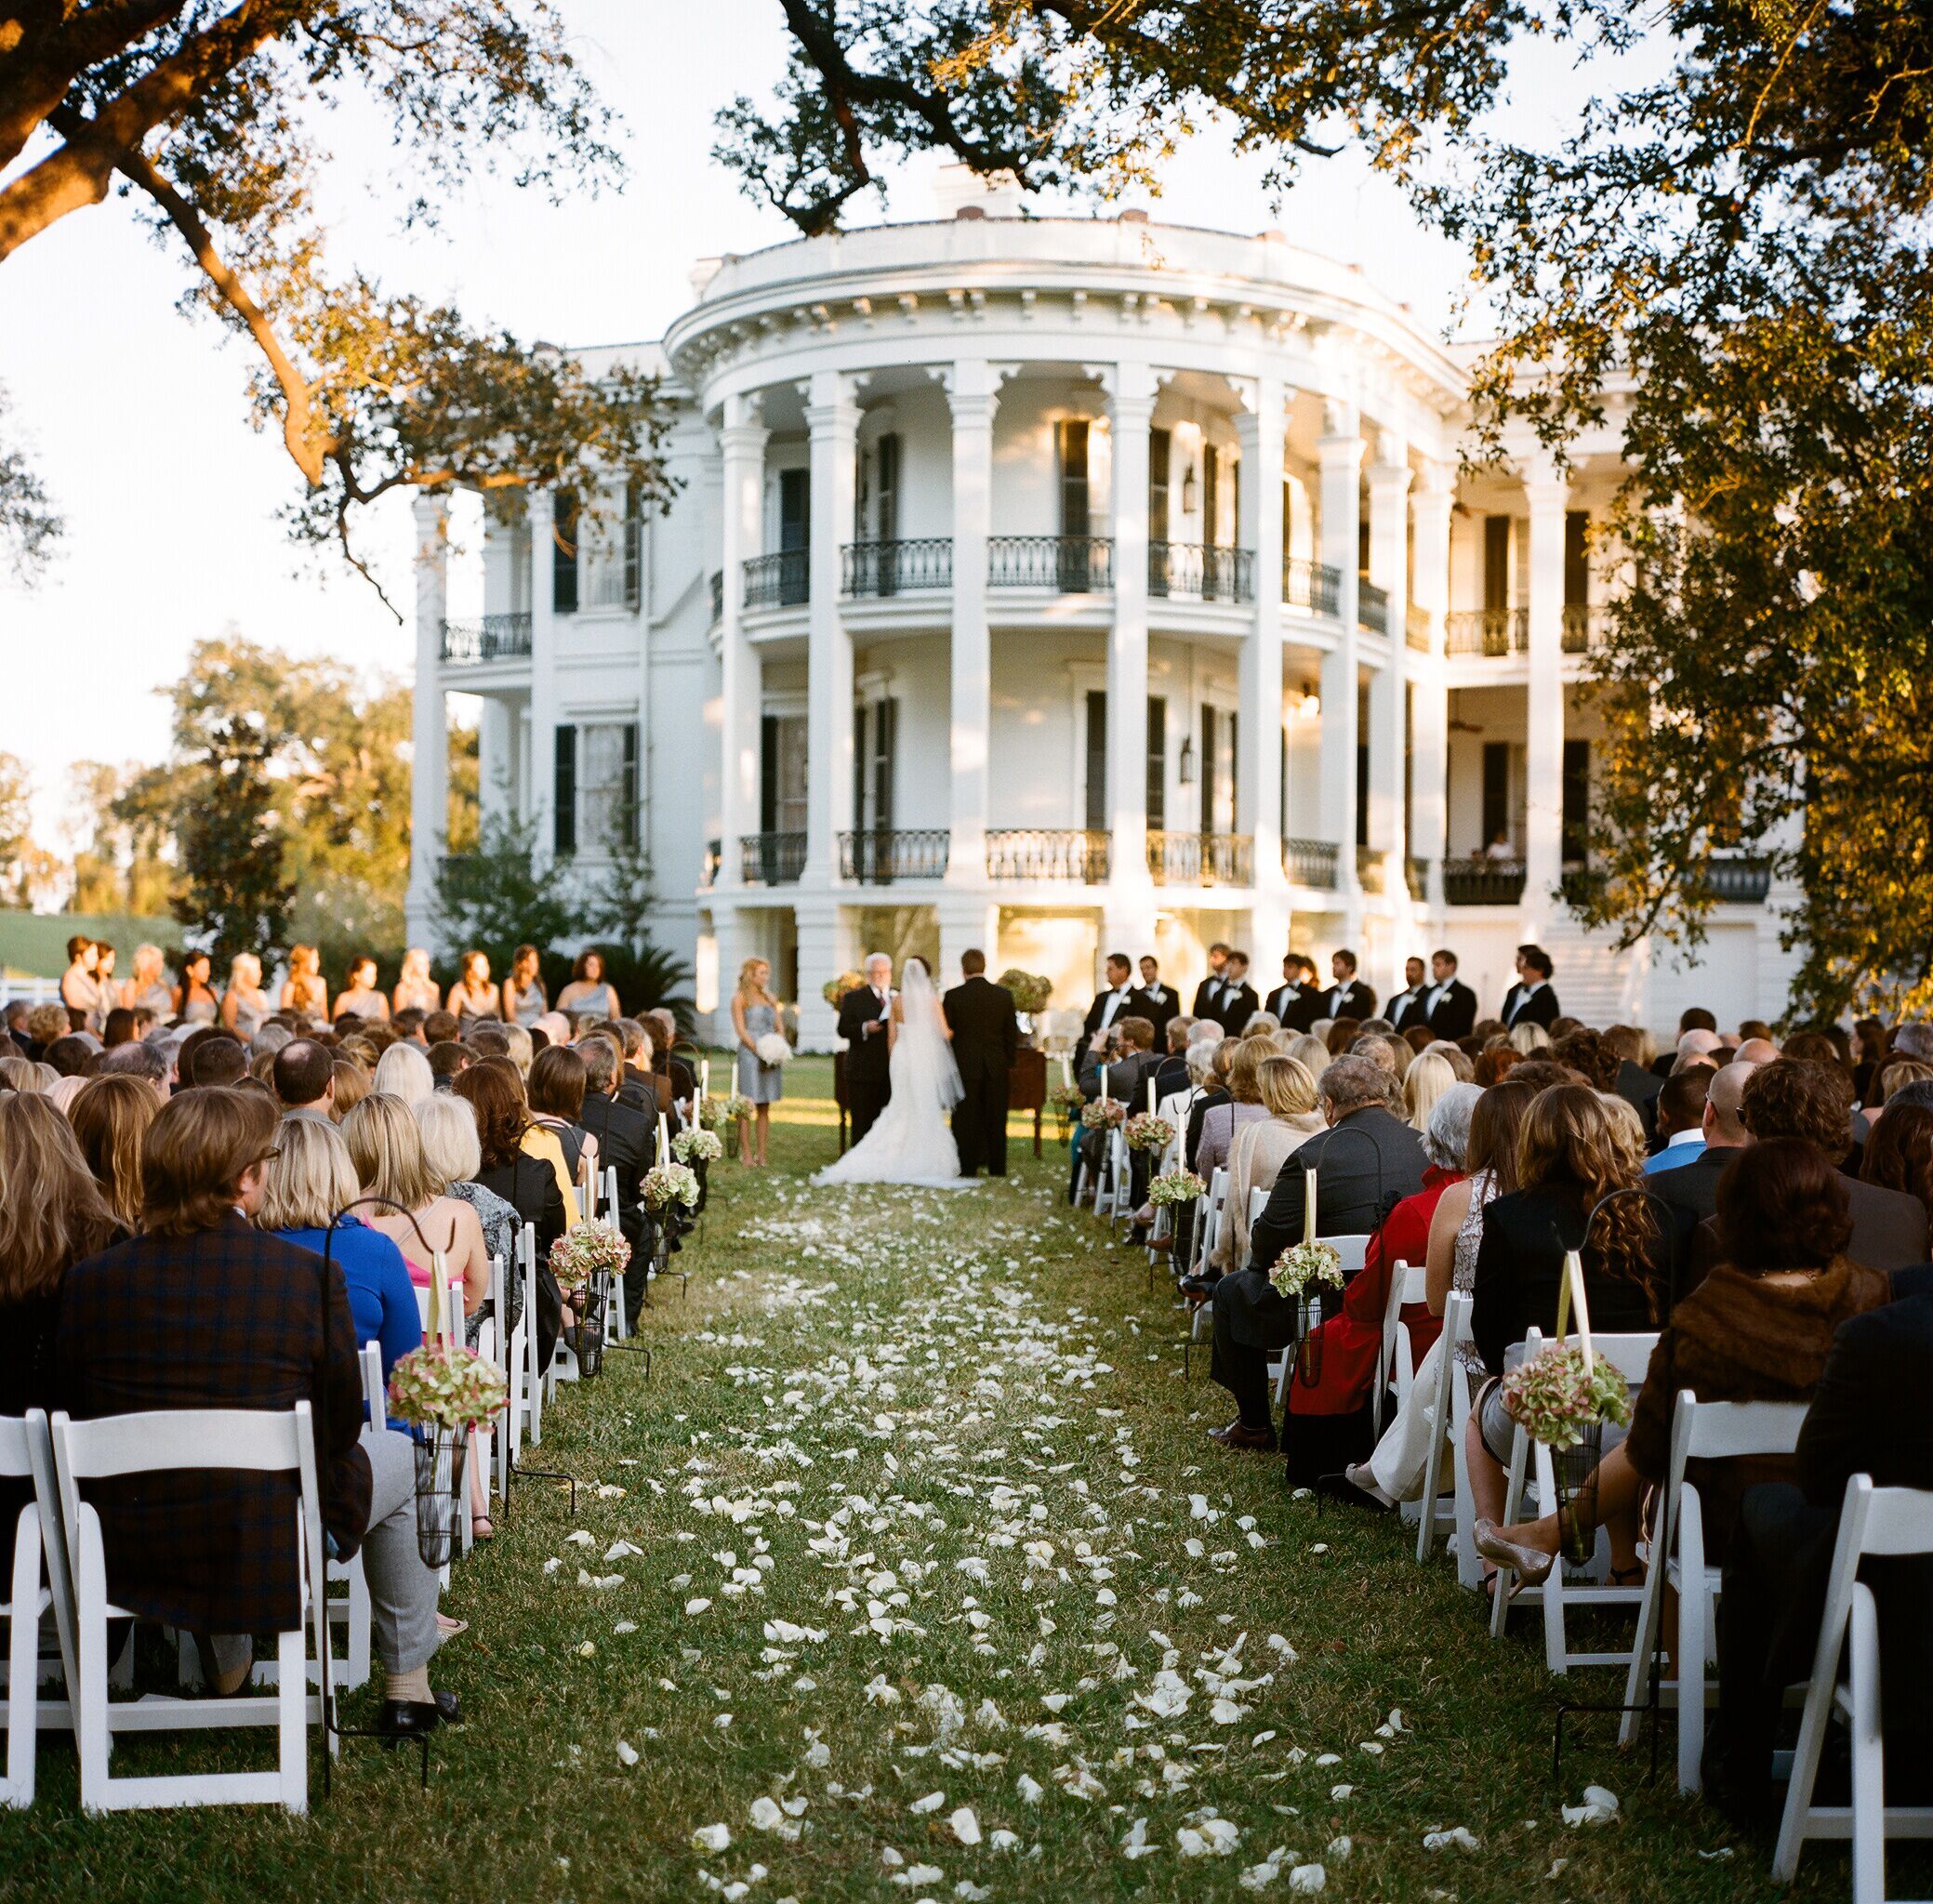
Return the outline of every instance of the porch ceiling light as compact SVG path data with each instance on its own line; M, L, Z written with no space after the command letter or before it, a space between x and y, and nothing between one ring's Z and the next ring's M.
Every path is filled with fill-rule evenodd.
M1191 737L1185 736L1180 750L1178 768L1179 785L1185 787L1194 785L1195 766Z
M1182 508L1185 514L1193 514L1197 506L1197 479L1195 468L1191 461L1185 472L1182 486Z

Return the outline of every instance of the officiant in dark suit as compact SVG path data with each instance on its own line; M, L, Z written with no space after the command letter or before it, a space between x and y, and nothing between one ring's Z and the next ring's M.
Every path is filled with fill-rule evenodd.
M838 1011L837 1032L846 1042L843 1075L853 1144L864 1139L890 1099L890 1027L894 996L891 961L884 954L874 954L865 962L866 984L843 995Z
M984 1163L990 1176L1005 1176L1010 1074L1020 1038L1013 994L985 978L986 959L982 951L971 948L961 955L962 984L946 992L942 1004L962 1084L962 1097L952 1112L951 1124L963 1177L974 1177Z

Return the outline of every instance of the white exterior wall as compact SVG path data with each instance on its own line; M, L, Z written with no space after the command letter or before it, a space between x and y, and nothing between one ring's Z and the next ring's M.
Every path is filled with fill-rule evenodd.
M1118 464L1144 482L1143 445L1113 442L1117 409L1170 433L1169 508L1148 540L1231 549L1256 514L1288 506L1281 544L1291 563L1331 559L1344 606L1359 593L1339 534L1322 534L1323 460L1359 442L1358 506L1410 512L1410 546L1385 512L1377 557L1396 604L1442 602L1416 586L1419 473L1457 465L1463 368L1354 271L1278 242L1117 221L986 218L855 231L723 261L659 349L623 353L663 371L675 499L643 529L641 600L626 604L621 539L586 536L576 614L551 615L548 498L536 499L537 535L488 526L481 553L486 617L527 616L536 653L438 662L442 591L423 589L418 668L443 691L481 694L485 810L545 811L555 722L637 721L644 828L661 894L657 936L697 969L700 1009L719 1007L745 955L761 951L798 986L805 1043L826 1042L820 966L856 958L860 932L887 930L953 956L967 944L1056 977L1062 1005L1081 1005L1105 938L1158 951L1170 982L1191 988L1207 939L1249 940L1257 985L1272 985L1285 943L1318 955L1352 944L1384 994L1407 955L1449 943L1489 1009L1501 999L1516 942L1540 925L1557 961L1559 996L1668 1028L1684 1001L1776 1012L1788 967L1766 906L1723 907L1701 966L1691 972L1583 941L1560 907L1448 904L1441 869L1481 850L1482 742L1514 746L1513 825L1523 810L1528 656L1459 654L1427 604L1411 626L1344 628L1283 584L1280 709L1248 706L1253 602L1142 588L1137 575L1080 587L1054 565L1063 505L1055 426L1089 422L1089 533L1144 532L1138 496L1113 495ZM861 500L849 534L876 544L878 443L899 439L895 539L943 554L957 533L955 468L954 415L991 418L988 574L961 612L986 615L991 661L983 757L973 674L953 680L952 584L842 594L832 624L802 602L739 602L743 577L722 574L727 625L743 626L741 703L728 709L712 590L726 535L721 432L732 419L748 483L743 521L778 549L780 472L808 469L807 390L853 406ZM1192 852L1204 817L1203 709L1282 723L1285 840L1335 848L1334 888L1297 886L1280 867L1233 859L1210 881L1116 862L1108 877L1016 877L1000 855L1008 829L1032 829L1077 854L1086 835L1087 694L1145 672L1147 694L1167 698L1165 824L1171 846ZM842 871L841 837L853 826L851 758L808 773L820 804L806 878L766 882L760 848L722 839L722 745L753 746L761 713L803 717L813 698L807 632L852 678L858 706L887 695L898 706L893 819L899 833L973 840L973 852L880 884ZM1529 443L1516 467L1459 481L1448 534L1448 616L1482 606L1485 515L1512 515L1507 601L1528 603L1534 537L1558 520L1548 473L1539 532L1525 490ZM1391 811L1404 677L1450 700L1441 839ZM1616 392L1606 425L1578 444L1562 507L1600 511L1616 480ZM1357 884L1355 721L1331 705L1353 681L1380 819ZM837 526L841 497L814 497L812 575L852 578ZM1589 728L1571 690L1582 658L1564 654L1557 733L1539 736L1542 760ZM1028 537L1035 587L1000 575L1001 538ZM1238 823L1275 825L1278 789L1242 787ZM428 938L433 874L418 870L410 889L411 936ZM1281 472L1237 468L1240 447L1280 436ZM1139 717L1116 713L1111 771L1134 755ZM1393 847L1428 864L1428 897L1412 899ZM1243 412L1265 388L1284 403L1275 435ZM1220 459L1217 520L1207 522L1204 444ZM954 813L959 788L977 789L984 757L985 812ZM843 716L822 707L814 718L845 747ZM1347 509L1345 464L1329 477L1332 507ZM1547 628L1555 545L1541 552ZM596 876L595 844L580 841L578 878Z

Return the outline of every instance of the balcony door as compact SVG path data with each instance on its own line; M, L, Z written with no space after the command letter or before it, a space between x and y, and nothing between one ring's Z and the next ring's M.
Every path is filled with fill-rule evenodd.
M896 780L897 699L887 697L858 706L854 714L854 831L859 834L890 832L894 825L894 791Z
M1170 482L1172 442L1170 430L1152 428L1149 433L1148 534L1150 546L1149 589L1152 595L1164 596L1169 592L1169 564L1167 545L1170 539Z
M1087 592L1091 587L1089 538L1091 535L1090 426L1088 419L1069 418L1057 425L1058 457L1060 476L1060 536L1057 585L1061 592Z
M797 605L808 600L811 526L811 492L809 469L798 468L780 470L778 485L779 519L778 550L780 554L779 600L781 605Z
M1238 832L1238 718L1236 712L1203 704L1200 711L1201 761L1200 832L1232 834Z
M764 715L761 721L761 828L763 833L803 833L806 827L807 775L807 719L804 715Z

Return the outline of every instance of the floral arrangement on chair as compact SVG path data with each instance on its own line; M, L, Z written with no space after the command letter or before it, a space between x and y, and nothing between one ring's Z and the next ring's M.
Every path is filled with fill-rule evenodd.
M393 1367L388 1390L387 1411L394 1418L416 1427L454 1431L483 1426L503 1410L508 1402L508 1379L502 1368L460 1343L421 1347L400 1357Z
M596 1273L622 1274L630 1262L631 1248L616 1224L602 1219L582 1220L552 1246L548 1262L561 1290L567 1294L587 1285Z
M1608 1421L1622 1427L1632 1419L1629 1385L1621 1372L1602 1356L1594 1356L1587 1370L1581 1347L1571 1342L1556 1342L1503 1374L1500 1394L1507 1412L1536 1441L1556 1451L1579 1446L1592 1430Z
M1272 1284L1283 1296L1298 1300L1313 1289L1331 1288L1340 1289L1345 1284L1340 1255L1330 1244L1314 1240L1304 1240L1284 1252L1269 1272Z
M846 995L862 987L866 982L860 972L848 970L827 981L822 988L822 995L827 1004L836 1011Z
M1206 1184L1199 1175L1185 1168L1177 1168L1154 1178L1148 1185L1147 1201L1157 1209L1185 1204L1198 1199L1206 1194Z
M1008 968L996 982L1013 995L1017 1011L1030 1014L1037 1013L1046 1009L1052 998L1053 987L1051 979L1041 975L1029 973L1017 968Z
M1126 1121L1128 1106L1119 1099L1104 1099L1084 1103L1080 1114L1080 1120L1084 1128L1091 1130L1111 1130L1121 1127Z
M754 1108L749 1099L735 1091L721 1096L708 1096L704 1101L702 1116L705 1128L715 1132L722 1132L739 1120L750 1117Z
M675 1202L687 1210L695 1208L699 1197L699 1185L695 1172L682 1162L655 1166L646 1173L641 1183L641 1201L652 1211L664 1211Z
M1085 1096L1078 1085L1063 1084L1053 1088L1048 1096L1048 1104L1063 1122L1070 1122L1082 1112L1086 1103Z
M1141 1112L1128 1118L1124 1130L1125 1142L1131 1151L1155 1153L1164 1150L1173 1140L1175 1133L1173 1125L1151 1112Z
M722 1156L724 1147L722 1137L712 1128L682 1130L672 1139L671 1149L674 1157L680 1164L708 1163L718 1160Z

